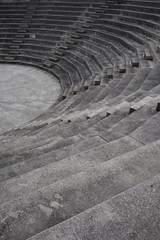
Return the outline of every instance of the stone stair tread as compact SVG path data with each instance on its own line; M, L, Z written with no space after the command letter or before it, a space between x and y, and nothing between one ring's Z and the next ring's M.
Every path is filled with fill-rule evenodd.
M100 206L96 204L104 205L104 201L111 201L121 195L125 194L133 188L138 188L140 183L144 184L144 182L150 179L159 174L159 168L160 140L149 145L144 146L118 157L114 158L107 162L102 163L82 172L81 172L56 183L54 183L47 188L44 188L39 191L20 197L14 201L10 201L0 206L0 214L1 218L9 219L15 211L21 211L21 218L18 222L18 227L23 225L23 230L16 228L17 222L17 217L12 218L11 224L13 231L9 233L15 238L21 235L21 239L25 239L31 235L35 234L48 228L46 231L50 231L52 226L55 225L53 229L60 226L56 224L66 224L66 219L71 218L67 221L72 221L73 216L77 217L85 214L89 211ZM27 221L27 230L24 226L26 219L30 219L31 215L34 220L34 224ZM109 215L105 213L103 208L102 212L106 216ZM52 213L57 209L57 215ZM80 193L83 198L78 198ZM150 183L150 192L152 188ZM72 209L69 208L72 204ZM105 186L107 181L107 187ZM93 224L92 219L91 222Z
M22 160L19 162L4 168L0 169L0 181L3 181L13 177L19 176L30 171L32 171L39 168L58 161L86 151L93 148L97 147L106 143L106 141L97 136L95 137L84 141L84 140L73 142L72 144L56 150L54 150L36 157L33 157L28 159Z
M154 141L158 140L160 136L160 113L158 113L155 115L132 133L129 135L131 136L139 141L144 144L147 144Z
M79 136L82 137L88 138L99 135L107 129L111 128L112 126L120 121L124 118L126 117L126 112L120 112L122 111L118 112L117 113L112 115L112 114L107 117L104 119L103 119L93 126L87 129L87 130L80 133Z
M10 201L20 196L25 195L30 192L34 191L38 189L61 179L71 174L84 170L89 167L93 166L95 164L103 162L109 160L113 157L123 154L136 148L142 145L133 139L129 138L125 138L118 141L113 142L113 144L107 145L103 145L94 149L89 150L85 152L60 161L59 162L50 164L17 177L9 179L0 183L1 195L0 204ZM58 169L58 168L60 168L60 173ZM66 166L68 168L65 170ZM57 164L57 169L56 167Z
M74 240L75 238L79 238L82 240L88 240L92 238L93 240L97 240L98 238L102 240L109 239L107 240L118 239L123 238L123 240L132 240L135 235L137 240L147 239L146 240L152 239L156 240L160 233L159 226L160 217L159 210L159 202L160 196L159 192L160 182L160 176L158 175L146 181L104 202L76 216L34 236L27 240L58 240L62 239L69 240ZM92 228L95 231L91 231Z
M143 106L143 107L134 112L126 117L116 124L111 128L105 132L101 134L102 138L103 138L107 141L111 141L117 139L117 138L125 136L136 130L136 129L142 125L150 118L156 114L156 112L155 107L151 107Z

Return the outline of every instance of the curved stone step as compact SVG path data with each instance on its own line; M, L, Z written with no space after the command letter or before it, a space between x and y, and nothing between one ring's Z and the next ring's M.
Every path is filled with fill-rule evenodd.
M112 159L109 161L95 166L87 170L74 175L31 194L25 196L0 206L1 220L5 219L3 223L4 233L3 231L4 237L8 238L25 239L30 236L53 226L65 220L86 210L92 207L97 208L96 205L109 199L113 200L113 197L121 193L125 195L125 191L151 178L160 173L160 164L159 160L160 148L160 141L159 141L152 144L142 147L119 157ZM11 232L7 231L6 223L8 223L9 229L13 229ZM20 218L16 218L18 213L20 213ZM123 211L125 217L127 212ZM90 223L94 223L93 218ZM106 211L104 207L102 211ZM106 217L109 215L104 213ZM81 215L86 214L86 211Z
M121 155L138 147L142 145L131 138L123 138L110 144L106 144L91 150L85 152L57 162L56 164L53 159L52 163L24 174L20 176L10 179L0 183L0 190L1 194L0 203L1 204L33 191L34 191L47 185L62 179L68 176L84 170L94 165L111 159L116 156Z
M144 105L144 106L126 117L116 124L111 128L110 129L103 132L100 136L109 142L114 140L128 135L134 131L157 113L155 107L148 107Z
M0 181L3 181L14 177L19 176L30 171L32 171L36 169L58 161L72 156L77 154L82 153L91 149L97 147L106 143L106 141L101 138L97 136L96 137L86 140L72 141L72 139L67 139L68 143L70 140L70 144L54 150L36 157L34 157L27 159L20 157L20 161L16 162L14 164L4 167L0 170ZM17 161L17 157L15 157L16 161Z
M132 188L90 209L66 221L36 235L27 240L72 240L76 239L87 240L93 239L94 240L100 239L103 240L117 240L121 239L126 240L134 240L132 239L141 240L157 240L160 234L159 224L160 218L159 204L160 194L159 187L160 189L160 174L151 179Z
M153 142L159 139L160 137L160 113L157 113L156 115L151 118L147 121L141 126L132 133L129 135L138 141L144 144L149 144L147 143Z

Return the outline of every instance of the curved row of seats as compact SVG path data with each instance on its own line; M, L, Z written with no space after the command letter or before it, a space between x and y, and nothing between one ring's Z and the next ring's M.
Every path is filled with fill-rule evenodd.
M0 142L0 239L7 240L73 240L77 239L124 240L158 240L160 234L159 225L160 219L159 204L160 194L159 190L160 184L160 93L160 65L159 61L160 53L159 45L160 29L160 5L159 1L139 0L88 1L65 0L61 1L37 0L18 1L13 0L0 2L0 63L10 63L31 65L52 73L54 78L58 79L61 85L62 92L57 102L36 118L1 135Z

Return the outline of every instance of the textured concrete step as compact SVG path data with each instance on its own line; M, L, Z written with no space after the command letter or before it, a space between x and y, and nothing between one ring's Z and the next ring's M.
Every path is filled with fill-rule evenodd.
M135 101L137 99L142 96L142 95L146 93L146 91L139 89L138 90L132 93L128 96L125 97L125 100L129 102Z
M115 113L119 110L124 109L128 109L130 105L128 102L124 101L122 102L121 103L114 106L110 107L106 105L103 106L98 108L98 109L93 110L95 111L90 111L90 112L87 116L91 117L90 118L95 116L96 115L101 113L105 115L110 114L110 115Z
M86 130L97 122L101 119L103 119L106 115L105 113L103 116L99 115L97 115L90 119L86 120L87 118L88 113L87 115L87 113L91 111L88 109L87 108L85 113L84 111L84 113L80 111L81 112L75 112L77 113L73 114L73 117L75 117L79 120L72 122L71 121L70 127L66 128L65 127L65 131L62 131L60 135L64 138L66 139L66 138L79 134L81 132ZM83 117L83 115L86 115L85 118L84 117L81 121L81 117ZM68 117L68 120L70 120L70 117ZM71 119L72 121L72 118Z
M79 106L82 104L83 106L83 103L81 103L87 101L84 99L88 99L88 103L92 101L93 100L93 96L95 96L98 94L96 93L102 90L102 86L96 86L98 87L92 86L90 86L89 89L82 94L77 98L76 98L74 102L72 102L70 106L66 109L66 111L70 111L70 110L74 111ZM88 105L87 103L86 106Z
M158 85L159 84L160 84L159 76L160 74L160 68L158 63L157 66L154 67L151 71L146 79L142 85L141 89L147 91L148 91L152 88Z
M111 90L111 89L107 83L106 87L104 84L103 87L103 88L101 92L97 95L95 97L91 102L91 103L95 103L100 101L104 99L105 97L106 99L106 97Z
M54 118L53 116L52 120L50 119L47 121L43 121L37 122L35 119L34 124L30 124L26 126L21 126L18 130L18 134L16 130L15 134L16 132L16 136L18 135L22 137L28 135L26 136L32 137L30 136L35 136L35 135L41 138L45 138L47 133L47 135L48 137L55 136L50 130L52 127L52 132L54 127L57 131L57 125L59 130L64 125L63 118L61 118L61 116ZM14 130L12 134L13 136L14 134ZM43 133L46 132L46 134ZM46 125L45 127L43 126ZM58 135L57 133L56 136Z
M93 138L83 141L70 142L70 145L61 148L41 155L36 157L19 161L19 162L4 168L0 169L0 181L3 181L16 176L22 175L22 174L33 170L47 165L69 157L76 154L81 153L93 148L97 147L106 143L106 141L97 136Z
M81 110L85 108L88 103L90 103L95 97L96 96L102 91L103 87L101 86L96 86L98 87L93 87L92 91L88 91L88 95L87 93L86 96L82 98L81 97L81 102L77 105L79 106L74 106L77 108L75 109Z
M128 103L125 102L125 101L116 106L110 107L109 107L106 116L107 114L107 117L101 120L89 128L85 131L81 132L79 135L80 137L84 137L84 136L88 138L93 137L91 136L96 136L102 133L106 130L112 127L112 126L120 121L128 115L129 111Z
M107 99L111 99L121 94L122 90L123 92L124 90L128 84L129 84L132 79L133 77L134 79L135 73L129 72L131 73L126 73L122 78L116 85L114 89L113 87L113 90L108 94Z
M122 82L120 81L116 86L116 87L114 86L112 91L110 91L108 95L104 99L99 102L91 104L89 104L89 102L85 104L83 104L83 108L81 105L81 110L84 109L85 109L86 104L90 110L94 110L96 108L107 104L107 105L111 106L114 105L119 104L120 100L122 101L125 97L125 95L121 94L121 93L126 86L134 76L134 74L131 74L130 77L128 73L127 76L125 76ZM89 94L94 95L94 93L92 92ZM97 96L96 92L95 95ZM92 95L93 100L95 97L93 99L93 96ZM82 105L82 102L81 103Z
M131 113L139 109L145 105L146 105L153 100L153 97L148 96L144 98L138 102L134 103L133 101L131 104L130 113Z
M69 114L65 114L59 118L60 123L54 124L54 122L49 125L46 129L38 130L35 132L33 132L30 128L29 132L30 136L35 134L39 136L37 137L42 137L43 135L52 136L60 135L64 137L65 138L70 137L86 129L94 124L101 119L107 116L104 113L103 116L97 116L91 118L93 119L87 119L87 114L90 113L90 109L87 108L83 111L76 111L72 112Z
M34 148L27 151L23 151L23 147L21 152L21 147L17 152L16 148L14 151L9 151L9 150L3 153L4 152L1 152L0 159L0 168L2 168L16 163L24 160L39 156L52 151L63 148L63 147L68 146L80 140L81 139L77 136L71 137L73 138L63 139L57 137L57 140L45 145L40 146L34 149ZM34 145L34 142L30 143Z
M4 223L4 237L6 233L6 239L24 239L40 231L44 230L86 210L123 192L151 178L160 173L160 163L159 159L160 149L160 140L156 143L145 146L101 164L99 164L87 170L71 176L38 191L2 205L0 208L0 213L1 219L5 219ZM9 229L13 229L11 232L7 231L6 223L8 223ZM20 218L17 218L16 213L20 213ZM21 231L22 227L24 231Z
M128 85L122 93L127 96L128 95L138 90L144 82L151 70L150 68L146 68L144 69L138 70L135 76Z
M15 147L18 154L18 151L28 151L36 148L42 146L46 145L52 142L53 143L57 142L57 140L59 141L63 140L63 138L59 136L53 137L43 138L39 138L35 136L29 138L28 139L24 137L25 138L17 139L18 138L14 137L13 141L7 141L6 143L4 140L0 147L0 150L1 154L6 152L11 151L9 152L15 151Z
M82 138L86 137L89 138L95 136L101 135L105 130L110 128L115 124L122 120L124 118L125 118L128 113L129 112L125 113L127 112L121 112L119 115L118 113L116 114L110 115L93 126L89 128L85 131L82 132L78 135Z
M159 205L160 203L160 174L151 179L140 184L108 200L70 219L28 239L29 240L76 240L74 239L88 240L92 239L95 240L99 239L100 240L121 240L119 239L128 240L134 240L132 239L141 240L158 240L160 235L160 227L159 229L160 215Z
M110 106L111 105L118 103L122 101L126 101L131 102L135 100L136 102L136 99L142 97L146 92L146 97L148 92L144 90L141 89L142 84L144 83L147 78L148 75L150 71L150 69L142 69L141 71L137 71L139 72L134 76L130 82L120 94L112 98L109 98L109 100L106 96L106 100ZM115 91L116 93L117 86L113 87L113 92Z
M129 133L133 131L138 127L141 122L145 121L150 117L152 117L155 113L156 115L156 108L155 103L153 104L147 104L150 106L142 107L144 108L137 110L132 116L128 115L130 110L128 109L130 108L125 107L125 101L122 101L122 104L121 103L117 105L117 107L122 105L122 107L119 112L118 110L115 114L111 115L105 119L104 119L100 121L92 127L89 128L85 131L80 133L80 136L84 136L89 137L99 135L106 139L108 141L110 139L120 135L122 137ZM112 108L114 111L114 108L116 109L116 105L115 107L113 106L108 108L111 109L111 113L110 111L107 112L112 114ZM111 124L109 126L104 123L106 122L107 124L108 120ZM111 120L112 120L113 117L113 124ZM123 109L123 105L124 103L124 107Z
M160 92L160 84L157 85L149 90L147 91L139 89L139 90L132 94L128 97L126 99L130 102L135 101L133 102L138 102L144 98L148 96L154 97L154 98L159 96Z
M0 193L1 191L0 204L1 204L33 191L59 180L70 175L86 169L94 165L108 160L114 157L132 150L142 145L134 140L130 138L125 138L115 142L109 145L107 144L85 152L60 161L59 162L50 164L43 167L30 172L24 174L18 177L12 178L0 183Z
M109 142L119 138L122 137L126 136L134 131L139 127L145 123L148 119L152 117L156 114L156 110L155 107L150 107L144 106L138 110L127 116L108 130L107 130L100 135L103 138L107 141Z
M160 113L157 113L157 114L144 123L144 124L133 132L130 136L131 136L137 140L144 144L148 144L149 143L157 140L160 139Z

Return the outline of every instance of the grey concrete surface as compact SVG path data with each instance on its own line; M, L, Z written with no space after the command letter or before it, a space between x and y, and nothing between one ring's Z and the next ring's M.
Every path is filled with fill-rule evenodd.
M9 178L18 176L22 174L44 166L50 164L77 154L84 152L101 145L106 143L106 141L97 136L91 139L83 141L75 141L68 145L63 147L59 147L58 149L54 150L36 157L31 158L23 160L23 156L21 160L22 161L17 162L16 164L10 165L7 167L0 169L0 181L3 181L9 179ZM72 138L71 139L63 140L66 141L71 142Z
M144 124L131 134L131 138L132 137L138 141L139 141L144 144L150 144L148 143L153 142L160 139L160 113L158 113L155 115L150 119L146 122Z
M53 104L57 99L60 93L60 85L57 80L52 77L53 76L41 70L31 67L18 65L8 64L0 64L0 124L0 134L15 127L26 122L35 118Z
M89 169L63 179L37 191L35 191L28 195L24 195L23 198L18 198L5 204L0 206L0 221L6 230L4 230L2 235L4 240L18 240L29 239L27 237L59 223L73 216L90 208L100 203L110 198L112 202L112 197L151 178L159 173L159 168L160 164L159 160L160 148L160 140L159 142L142 147L106 162L94 166ZM102 234L100 239L94 230L93 239L105 240L108 239L106 236L104 239ZM103 222L103 217L108 215L105 208L103 214L99 214L99 220ZM127 216L126 211L124 211L124 221L127 222ZM77 235L74 239L80 240L81 238ZM124 234L127 234L127 229L125 229ZM91 222L93 224L95 219L93 218ZM129 201L128 197L126 197L126 201ZM116 210L120 206L117 204ZM139 203L137 198L137 207ZM85 221L83 217L81 222ZM117 230L112 232L116 234ZM99 229L98 222L96 225ZM26 184L22 180L21 183ZM32 225L31 218L34 223ZM89 240L93 238L85 238ZM107 222L105 226L107 229ZM7 231L7 228L11 230ZM109 238L113 240L115 238ZM70 224L69 228L72 227ZM19 186L18 184L14 186ZM83 230L81 232L82 235Z
M0 63L22 63L42 67L41 71L30 67L15 65L0 65L0 240L133 240L160 240L160 174L160 124L159 119L160 115L156 109L160 94L160 43L159 38L160 0L107 0L65 0L57 1L41 0L37 1L29 0L0 0ZM53 105L60 93L60 86L50 74L43 72L44 68L57 76L64 92L61 96L62 102ZM139 66L133 66L130 62L135 57ZM131 107L135 110L132 114L128 114Z
M143 107L139 109L131 114L127 116L120 121L114 125L108 130L104 131L100 136L109 142L119 138L122 137L126 136L134 131L142 125L148 120L156 114L155 108L153 107L143 106Z
M159 221L160 223L160 210L159 206L160 200L160 176L158 175L150 180L138 185L135 187L114 197L74 217L34 236L28 239L29 240L98 240L152 240L159 240L160 232Z
M81 152L80 154L72 156L66 159L61 160L56 163L53 156L53 163L26 173L21 175L14 178L9 179L0 183L0 191L1 195L0 200L0 204L10 201L16 198L29 193L53 183L73 174L83 171L95 165L109 160L114 157L124 154L137 148L141 146L141 144L130 137L128 137L114 141L110 144L105 144L96 148L94 148L85 152ZM93 139L98 141L95 138ZM92 145L93 147L93 142Z

